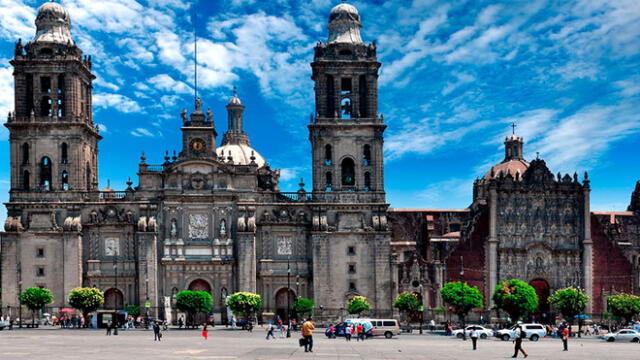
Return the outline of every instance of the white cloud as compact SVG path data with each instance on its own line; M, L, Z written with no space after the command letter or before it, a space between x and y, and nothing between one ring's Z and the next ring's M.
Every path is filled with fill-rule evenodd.
M131 131L130 134L136 137L155 137L155 134L148 130L149 129L141 128L136 128L136 129Z
M0 67L0 94L4 94L0 98L0 117L2 124L6 120L9 112L14 110L14 89L13 70L11 66ZM0 126L0 140L4 140L8 139L8 130L4 126ZM4 64L4 61L0 62Z
M139 113L143 111L139 104L135 101L125 96L120 94L104 93L98 93L93 95L93 106L104 108L102 109L112 108L124 113Z
M193 89L182 81L178 81L174 79L168 74L162 74L152 77L147 81L154 86L158 90L167 92L171 93L184 94L188 94L193 93Z
M20 0L0 0L0 38L13 42L17 41L18 38L22 38L24 44L33 37L35 33L35 27L34 23L35 19L35 10Z

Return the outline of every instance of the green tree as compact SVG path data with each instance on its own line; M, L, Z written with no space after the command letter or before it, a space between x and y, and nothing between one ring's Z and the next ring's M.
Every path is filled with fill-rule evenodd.
M226 304L232 311L235 314L249 319L257 312L262 308L262 297L257 294L249 292L237 292L227 297Z
M534 288L525 282L517 279L510 279L512 280L503 281L496 286L493 295L493 300L497 308L502 310L509 314L512 322L516 322L518 320L524 315L535 311L538 305L538 298Z
M576 316L582 314L588 303L589 299L581 290L571 287L557 290L548 298L549 303L554 305L556 308L569 322L572 326Z
M640 296L628 294L624 294L613 295L608 297L607 302L607 307L609 312L613 315L620 318L624 319L625 323L626 324L630 322L634 316L640 314Z
M460 281L458 282L449 282L439 291L444 302L445 303L453 307L453 308L463 326L464 325L466 316L472 309L482 307L484 299L482 295L476 286L470 286L466 283Z
M176 294L176 309L187 313L187 325L195 326L194 321L195 314L200 312L207 313L211 311L212 307L212 297L210 293L203 291L182 290Z
M84 317L88 320L88 313L94 311L100 307L104 302L104 293L96 288L75 288L71 290L68 296L69 303L72 307L77 309L81 311Z
M36 324L35 323L35 313L46 305L51 304L54 300L53 296L50 290L48 289L36 287L32 287L24 290L20 295L19 299L21 304L25 306L32 311L32 325Z
M313 312L315 305L314 301L306 298L300 297L292 304L292 307L297 314L300 315L310 314Z
M128 314L135 318L136 317L140 315L140 306L136 305L126 305L124 309Z
M350 300L347 304L347 311L351 314L358 314L359 317L361 313L365 311L369 311L370 310L370 306L368 302L367 301L366 297L362 296L356 296Z
M419 309L420 303L416 294L407 292L403 292L397 296L392 305L408 317L412 314L416 313Z

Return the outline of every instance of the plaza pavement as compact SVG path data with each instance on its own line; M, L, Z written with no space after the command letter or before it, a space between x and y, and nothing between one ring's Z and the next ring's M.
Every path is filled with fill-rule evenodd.
M299 334L292 333L292 338L265 341L265 330L259 327L251 333L217 327L209 332L209 340L202 339L198 330L170 330L164 333L162 342L153 342L153 331L141 330L120 331L118 336L106 337L104 330L81 330L39 329L0 331L0 359L118 359L136 360L159 359L292 359L425 359L470 359L477 360L510 358L513 352L513 343L494 339L478 341L478 351L471 351L471 342L435 335L404 334L392 339L376 338L360 342L354 340L347 342L343 339L328 339L321 333L314 334L314 353L306 353L297 345ZM557 339L543 339L537 342L524 341L524 347L529 353L528 359L560 359L564 360L579 359L640 359L640 344L624 343L606 343L597 338L571 339L568 352L563 352L561 341Z

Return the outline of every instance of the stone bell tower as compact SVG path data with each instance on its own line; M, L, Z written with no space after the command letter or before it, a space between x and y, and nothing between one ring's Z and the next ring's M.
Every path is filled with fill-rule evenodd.
M351 4L341 3L330 11L328 41L316 44L311 76L315 84L316 112L308 126L312 148L314 200L319 201L312 206L313 218L312 246L313 250L314 297L315 303L324 306L323 315L335 318L340 316L340 307L355 295L365 296L372 306L371 316L391 317L392 284L390 240L386 217L388 205L385 199L383 165L383 133L386 127L377 109L377 88L378 70L381 64L377 61L375 44L364 44L360 34L361 25L359 11Z
M377 81L380 64L377 60L375 43L366 45L360 36L361 23L357 8L345 3L336 6L330 13L329 36L327 43L319 42L315 49L312 78L315 83L316 113L309 126L313 160L313 191L384 192L383 161L383 133L386 127L377 111Z
M63 6L54 2L47 2L39 8L35 23L38 30L33 40L24 45L21 40L16 43L14 57L10 62L14 67L15 91L15 112L9 114L6 126L10 132L11 172L11 186L10 201L26 201L50 197L72 200L80 193L97 189L98 167L97 160L99 133L93 122L92 105L92 82L95 77L91 71L91 57L84 56L71 37L71 23L69 14Z

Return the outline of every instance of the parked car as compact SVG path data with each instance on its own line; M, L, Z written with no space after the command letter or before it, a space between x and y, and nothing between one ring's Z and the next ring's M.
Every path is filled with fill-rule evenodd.
M3 330L5 328L11 328L11 326L10 322L6 321L0 321L0 330Z
M546 330L544 326L540 324L521 324L522 330L526 333L526 338L532 341L537 341L542 338L546 336ZM515 326L512 326L511 328L499 330L495 335L505 341L513 340L515 337Z
M632 329L622 329L618 331L613 333L608 333L601 336L602 339L609 342L619 341L626 342L640 342L640 333Z
M492 337L495 335L494 334L493 330L485 328L485 327L478 325L469 325L464 329L467 337L468 337L470 332L475 329L479 332L479 337L482 339L487 339L488 337ZM457 337L458 338L462 338L463 336L463 329L457 329L452 331L452 335Z

